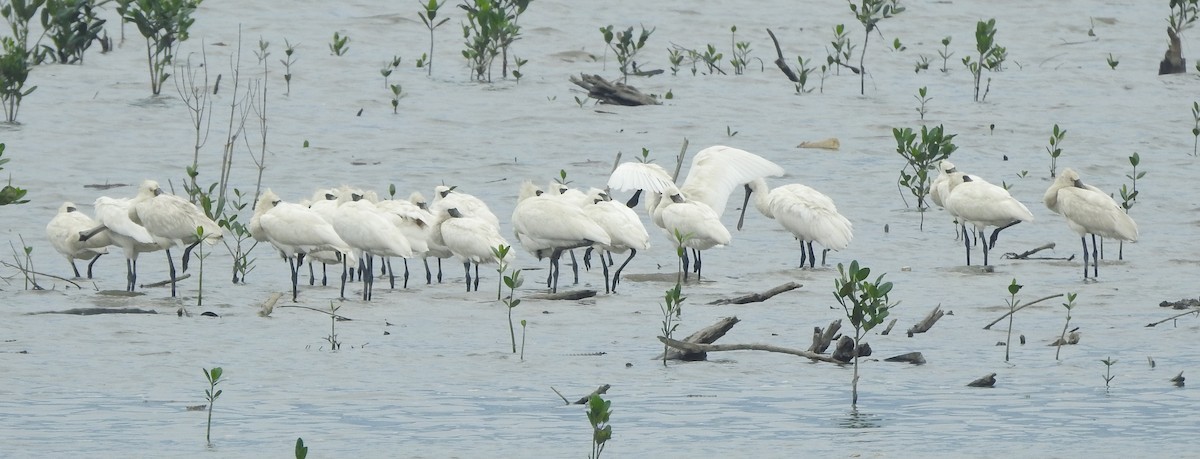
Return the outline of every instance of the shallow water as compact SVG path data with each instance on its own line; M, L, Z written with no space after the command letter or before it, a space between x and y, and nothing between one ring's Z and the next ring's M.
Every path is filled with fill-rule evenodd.
M862 32L843 3L796 8L793 2L603 2L535 2L521 19L525 34L513 50L528 61L521 83L473 84L460 57L459 10L446 6L451 22L437 31L434 77L412 66L429 42L413 6L383 8L371 3L207 1L199 11L185 53L207 52L210 71L224 75L201 168L201 180L214 181L233 88L229 62L242 30L242 77L262 77L251 52L259 36L268 41L269 151L263 182L286 199L304 198L316 187L346 183L383 190L393 182L403 196L444 182L484 198L507 224L521 180L550 181L564 168L577 186L602 185L617 151L628 160L646 146L659 164L670 164L685 137L691 154L711 144L728 144L767 156L790 171L772 184L803 182L831 196L856 228L852 246L829 256L830 266L856 259L894 282L896 331L868 336L878 358L919 350L930 363L920 366L864 361L858 414L849 411L851 369L763 352L713 353L708 363L654 363L664 281L625 280L619 294L572 302L527 299L513 314L528 321L524 361L511 354L504 306L494 300L495 272L485 271L480 293L464 293L457 263L446 262L446 283L391 291L378 284L374 302L338 301L336 287L304 287L299 305L326 309L332 300L351 321L336 324L342 351L328 351L329 317L303 309L277 308L269 319L256 316L258 303L287 286L287 269L266 246L256 249L257 265L245 285L228 285L229 256L219 247L205 263L204 306L195 308L196 277L183 281L179 300L160 287L133 298L97 294L124 285L120 255L106 256L82 291L39 277L49 291L25 291L18 276L6 283L0 343L0 446L11 457L75 455L279 457L289 455L298 436L320 457L578 457L588 452L590 431L581 406L563 406L551 386L573 399L609 383L614 437L605 452L615 457L810 456L1174 456L1191 451L1197 396L1166 381L1199 362L1188 346L1198 331L1194 316L1148 329L1143 325L1175 314L1156 303L1191 296L1197 197L1191 189L1190 105L1200 84L1194 75L1156 77L1166 9L1130 2L1007 2L982 8L970 2L907 2L908 12L880 23L885 39L870 38L866 97L854 75L828 76L822 92L799 96L774 67L766 26L777 33L790 62L799 53L821 61L834 24L845 23L856 41ZM110 54L89 53L85 66L38 66L29 80L40 87L22 106L19 126L0 126L14 184L30 189L30 204L0 209L7 239L32 245L35 269L61 275L70 272L41 234L63 199L88 207L100 193L84 184L181 182L194 133L170 81L162 97L150 99L143 51L129 26L125 44ZM765 343L806 349L812 330L842 316L830 294L836 269L797 270L798 247L777 224L753 213L730 247L705 253L705 282L686 285L682 334L734 314L742 320L721 343ZM925 85L933 98L925 121L957 134L954 162L995 182L1006 181L1037 220L1005 230L992 257L995 273L964 267L963 250L944 211L927 213L924 232L894 186L901 166L890 128L921 126L913 94ZM1046 141L1055 122L1068 131L1058 168L1073 167L1095 186L1114 191L1127 181L1127 155L1140 151L1145 176L1133 211L1142 235L1117 262L1111 243L1098 283L1081 281L1078 238L1038 201L1049 182ZM598 26L657 27L639 60L644 68L667 67L666 46L728 48L730 25L766 64L741 75L666 75L629 81L646 92L675 94L665 105L652 107L578 106L568 76L584 72L615 77L617 67L581 56L604 54ZM1063 310L1057 298L1018 312L1012 331L1029 339L1004 362L1004 323L980 333L982 326L1004 313L1007 284L1016 277L1024 301L1064 292L1080 293L1072 323L1084 336L1056 362L1050 343L1062 330ZM1005 71L994 74L986 103L971 102L971 81L958 59L971 51L975 19L994 17L1010 56ZM676 270L668 239L660 236L626 268L632 280ZM203 403L203 368L225 368L224 393L215 405L212 448L203 442L205 415L185 408ZM768 289L790 280L804 286L757 305L709 306L712 300ZM93 306L151 308L159 315L38 316L25 313ZM408 93L394 116L378 68L397 53L405 62L391 78ZM1049 242L1069 261L1012 261L998 257ZM902 332L938 304L951 311L928 333L908 339ZM283 96L282 39L299 44L290 95ZM232 171L235 187L253 190L256 172L243 148ZM166 278L162 254L147 254L139 265L142 282ZM522 251L516 265L533 270L519 296L535 293L542 266ZM348 55L332 57L326 47L334 30L352 36ZM839 137L840 152L795 149L798 142ZM953 35L949 73L940 73L939 40ZM995 371L999 382L994 389L967 389L966 382ZM1117 358L1111 390L1105 390L1101 358ZM602 288L600 273L581 273L582 288ZM930 56L932 72L912 73L919 54ZM732 227L741 199L733 198L723 220ZM908 51L884 49L898 36ZM1104 61L1110 52L1121 61L1115 72ZM102 192L131 197L132 186ZM185 304L193 317L174 315Z

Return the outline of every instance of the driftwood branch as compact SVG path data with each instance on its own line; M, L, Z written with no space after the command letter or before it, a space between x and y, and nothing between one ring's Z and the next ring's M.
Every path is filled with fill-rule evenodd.
M895 324L897 323L898 319L894 318L888 323L888 324L886 328L881 332L881 335L889 335Z
M172 283L171 278L166 280L160 281L147 284L142 284L138 286L141 288L146 288L161 287ZM186 274L176 277L174 280L176 283L183 280L190 278L192 274Z
M729 344L725 345L709 344L688 343L659 336L658 339L666 345L675 348L691 352L711 352L741 350L756 350L789 354L807 358L812 360L837 364L845 364L845 362L838 361L829 356L818 354L803 350L787 348L772 345L762 344Z
M284 294L280 292L276 292L271 294L271 295L264 303L260 305L260 309L258 313L259 317L269 317L278 301Z
M1186 73L1186 61L1182 56L1182 45L1181 40L1177 33L1169 26L1167 32L1169 39L1169 46L1160 64L1159 75L1169 74Z
M77 288L82 289L82 287L77 283L69 279L53 275L30 270L25 268L8 262L0 261L0 264L7 267L18 269L25 273L32 274L38 276L42 276L60 280L67 282L73 285Z
M584 289L553 293L540 293L527 295L525 299L558 300L577 300L596 296L596 290Z
M983 329L988 330L994 325L1010 315L1012 313L1046 300L1064 296L1064 294L1056 294L1039 299L1023 305L1019 307L1004 314L1004 315L983 327Z
M679 155L677 155L676 160L677 161L672 178L673 182L678 182L678 178L685 158L687 149L689 145L689 140L686 138L684 138Z
M634 87L618 82L610 82L597 75L582 74L578 77L571 76L569 81L588 91L589 96L604 103L627 106L654 105L661 104L653 97L642 93Z
M744 304L756 302L762 302L781 293L796 289L803 285L793 282L787 282L761 293L753 293L729 299L722 299L707 303L711 305Z
M1154 327L1160 324L1191 314L1195 314L1200 315L1200 309L1194 309L1186 312L1175 315L1157 322L1150 323L1145 326L1147 327Z
M791 82L799 83L799 78L789 66L783 56L779 42L774 34L770 29L766 29L774 44L778 57L774 62Z
M737 317L726 317L709 326L699 330L686 337L683 341L687 343L710 344L721 338L735 325L740 321ZM707 356L705 352L701 351L697 352L673 349L667 352L666 358L670 360L697 361L706 360ZM652 360L659 360L663 359L663 354L660 354Z
M835 349L831 356L834 360L847 363L854 359L855 356L862 357L870 356L873 353L869 343L863 342L856 346L854 338L843 335L838 341Z
M830 325L824 329L814 326L813 341L808 351L814 353L824 353L830 345L840 329L842 320L838 319L830 323Z
M926 315L925 318L907 330L908 337L912 337L915 333L926 333L945 313L940 308L940 304Z
M341 321L352 321L353 319L325 310L320 309L307 306L295 305L285 305L283 306L277 306L280 308L297 308L306 309L329 315L333 316L336 320Z
M1014 253L1005 253L1002 258L1022 260L1026 260L1030 259L1030 256L1044 250L1056 248L1056 243L1051 242L1018 254ZM1066 258L1045 258L1040 257L1031 259L1064 259Z
M967 384L967 386L972 387L993 387L996 382L996 373L992 373L988 375L975 380Z
M589 394L577 400L574 404L587 404L589 400L592 396L598 395L605 394L610 387L611 389L611 385L605 384L600 386Z
M60 311L49 311L29 313L29 315L52 314L85 315L114 314L157 314L158 311L135 308L76 308Z

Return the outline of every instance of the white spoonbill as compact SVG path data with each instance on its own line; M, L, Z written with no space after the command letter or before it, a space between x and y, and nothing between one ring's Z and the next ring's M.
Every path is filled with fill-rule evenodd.
M305 205L317 213L327 222L332 222L333 214L337 207L338 197L334 189L316 189L311 200L303 201L299 204ZM313 268L314 263L322 263L322 286L327 285L327 265L332 264L341 264L341 256L338 252L330 250L309 251L305 256L310 273L310 285L315 285L315 276Z
M783 175L785 171L778 165L760 156L740 149L724 146L711 146L697 153L682 185L676 188L661 167L637 162L625 162L615 169L608 182L609 187L625 190L640 189L656 192L647 198L653 221L667 232L669 239L676 240L674 232L683 222L677 220L673 226L666 223L665 214L670 207L685 203L707 205L712 212L702 215L696 211L676 211L673 216L677 219L687 214L694 218L707 219L714 216L718 224L731 194L738 187L758 178ZM709 247L728 244L730 238L728 230L724 229L723 235L715 231L710 234L725 242L699 239L684 245L694 250L696 260L694 270L699 277L701 270L700 245ZM704 238L700 233L692 234L692 238ZM685 253L682 263L689 264ZM689 224L700 225L699 220Z
M429 249L422 257L426 273L427 284L432 284L432 272L428 263L428 258L432 256L437 259L438 269L438 274L437 278L440 284L443 279L441 264L442 259L454 256L452 252L447 248L442 240L441 232L438 230L438 226L444 218L447 218L445 214L433 214L430 210L428 202L420 192L415 191L409 196L409 201L417 206L430 226L428 245Z
M1095 235L1132 242L1138 239L1138 229L1136 223L1107 195L1094 186L1086 185L1081 181L1077 172L1069 168L1065 168L1044 194L1044 203L1051 210L1064 216L1070 228L1080 235L1083 247L1084 269L1084 278L1087 279L1088 251L1086 235L1092 234L1092 255L1093 277L1098 277L1098 255Z
M133 292L136 284L137 258L140 253L162 250L170 245L169 241L153 236L143 227L131 220L132 204L131 199L103 197L98 197L94 204L97 222L100 226L87 231L80 232L80 240L85 241L98 236L101 232L106 231L113 244L121 248L126 258L127 272L126 291Z
M588 217L581 208L564 200L542 194L532 182L526 181L522 184L519 201L514 209L511 221L515 235L525 249L536 256L539 260L546 256L550 258L552 282L549 286L552 292L557 292L559 272L559 259L563 251L595 244L610 244L611 240L607 232Z
M931 183L929 193L930 198L933 203L939 207L945 209L945 199L949 194L949 184L951 175L958 172L956 166L947 160L941 160L937 165L938 174ZM955 224L955 235L956 241L960 234L958 224L958 216L951 214ZM946 212L950 213L948 208Z
M138 194L131 202L130 218L156 237L169 241L165 248L169 264L172 290L172 297L176 297L176 273L170 248L177 244L186 245L182 257L182 271L186 273L190 253L201 241L213 245L223 237L221 227L214 221L206 216L202 210L182 197L164 193L155 180L145 180L140 187ZM203 228L203 236L197 236L197 228Z
M424 258L430 249L430 240L432 236L431 215L407 200L378 200L375 205L406 237L415 256ZM410 274L406 257L404 261L403 287L407 288ZM387 262L387 267L389 274L390 287L395 288L395 278L391 263L390 257Z
M746 211L752 193L757 193L754 203L756 208L767 217L774 219L801 242L801 268L805 261L805 245L807 245L807 256L810 268L815 267L815 255L812 245L814 241L824 246L822 261L825 265L825 253L829 250L841 250L847 247L853 238L851 222L839 213L833 202L829 197L810 187L800 184L790 184L770 189L764 179L755 179L746 185L746 196L737 228L741 230Z
M336 210L332 224L338 235L352 248L363 253L366 264L364 274L360 274L364 289L363 300L370 301L374 277L373 270L373 256L410 258L414 256L412 249L403 233L369 201L360 199L351 200L341 203ZM344 298L346 267L353 265L344 263L342 294Z
M289 264L293 294L293 302L297 301L298 291L298 272L304 262L305 254L322 251L333 251L347 256L353 251L337 234L333 227L316 212L305 206L293 203L282 202L277 195L268 188L260 197L250 224L250 231L257 240L267 241L279 251Z
M491 264L498 263L494 251L501 246L509 246L508 242L500 235L498 228L482 218L466 216L455 208L445 209L444 214L436 229L446 248L464 264L466 285L468 293L472 290L471 264L475 264L474 290L478 292L479 280L479 264Z
M594 248L604 251L619 253L631 252L625 261L616 269L611 281L611 292L614 293L622 271L639 250L647 250L650 246L648 232L636 213L623 203L612 201L607 193L598 189L592 189L589 193L593 203L583 207L585 214L602 228L609 236L610 244L596 244L588 249L589 253ZM608 264L601 253L600 259L605 278L605 289L608 294L610 289ZM589 257L585 254L585 262Z
M60 207L57 213L46 226L47 237L56 251L65 256L72 267L76 278L81 276L74 260L91 260L87 266L87 278L91 279L93 275L93 265L101 255L108 253L106 246L113 244L107 232L102 232L86 241L80 241L79 232L88 230L97 226L97 222L82 212L72 202L64 202Z
M958 216L963 224L964 243L967 253L967 265L970 266L970 251L971 241L966 231L965 224L970 223L976 226L979 235L983 242L984 266L988 266L988 250L994 246L1000 231L1023 221L1033 221L1033 216L1025 206L1014 198L1002 187L959 173L955 173L950 176L949 193L944 199L945 208L953 214ZM985 238L985 231L988 226L997 227L989 238Z
M481 218L494 226L499 227L499 219L482 200L472 195L456 191L456 187L450 187L442 185L435 187L435 199L430 205L430 212L436 215L445 215L448 208L455 208L464 216Z

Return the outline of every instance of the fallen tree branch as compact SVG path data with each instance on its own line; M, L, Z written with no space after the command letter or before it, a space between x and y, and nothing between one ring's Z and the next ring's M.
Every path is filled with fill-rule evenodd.
M352 321L353 319L328 311L311 307L298 305L284 305L282 306L277 306L280 308L297 308L306 309L333 316L336 320L341 321Z
M58 311L48 311L28 313L28 315L55 314L82 315L117 314L157 314L158 311L135 308L75 308L71 309Z
M597 75L580 74L579 78L573 75L569 78L571 82L588 91L588 96L604 103L627 106L656 105L661 104L654 97L642 93L634 87L618 82L610 82Z
M912 337L917 333L926 333L945 313L940 308L940 304L939 304L925 316L925 318L907 330L908 337Z
M172 283L171 278L166 280L160 281L147 284L140 284L139 287L142 288L146 288L161 287ZM191 277L190 273L175 278L174 282L182 281Z
M269 317L278 301L282 297L283 293L279 292L275 292L261 305L258 314L261 317Z
M23 272L41 276L49 277L55 279L61 280L69 283L80 289L82 288L79 284L69 279L53 275L30 270L24 268L20 266L0 260L0 264L4 266L17 269Z
M596 296L597 292L596 290L585 289L554 293L540 293L527 295L525 299L558 300L577 300Z
M1157 322L1154 322L1146 325L1146 327L1153 327L1158 325L1178 318L1187 315L1192 314L1196 314L1200 317L1200 309L1194 309L1189 311L1175 315Z
M889 322L889 323L885 329L881 332L881 335L889 335L895 324L897 323L898 319L894 318Z
M1022 260L1028 260L1030 256L1046 249L1054 249L1057 245L1053 242L1051 242L1027 251L1020 253L1022 254L1010 253L1005 253L1002 258ZM1038 259L1054 259L1052 258L1035 258Z
M577 400L574 404L587 404L589 400L592 396L598 395L605 394L610 387L611 389L611 385L607 384L603 384L589 394Z
M820 354L826 351L836 337L841 325L841 320L838 319L831 322L829 326L824 329L818 327L814 327L813 340L812 344L808 350L810 352Z
M1054 295L1048 296L1023 305L1019 307L1004 314L1004 315L985 326L983 329L988 330L994 325L1010 315L1012 313L1046 300L1064 296L1064 294L1056 294Z
M787 282L761 293L754 293L741 296L730 299L721 299L710 302L709 305L746 304L756 302L762 302L781 293L800 288L802 285L795 282Z
M683 341L687 343L710 344L721 338L735 325L740 321L737 317L726 317L709 326L699 330L686 337ZM696 361L706 360L707 356L705 352L697 352L672 349L666 355L666 359L671 360ZM663 355L661 353L651 360L663 360Z
M791 82L797 83L799 82L799 78L789 66L783 56L779 42L773 32L768 27L767 31L774 44L778 57L774 62Z
M826 362L841 365L847 363L836 360L829 356L818 354L803 350L787 348L772 345L762 344L728 344L727 345L688 343L659 336L658 339L667 346L691 352L711 352L741 350L756 350L789 354L807 358L816 361Z

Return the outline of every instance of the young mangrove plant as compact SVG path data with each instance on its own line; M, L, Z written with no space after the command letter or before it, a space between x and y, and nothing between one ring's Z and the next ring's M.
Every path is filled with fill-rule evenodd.
M1132 167L1132 173L1125 176L1130 179L1132 183L1128 188L1124 183L1119 191L1122 201L1121 206L1127 214L1134 205L1139 193L1136 183L1138 179L1142 178L1146 173L1145 171L1139 172L1137 169L1140 162L1140 155L1136 152L1127 158ZM1119 259L1123 261L1123 240L1119 242Z
M675 76L683 63L684 55L683 51L679 48L673 47L668 49L668 58L672 75Z
M135 24L146 40L146 52L151 82L152 94L156 96L160 94L163 84L169 76L168 71L173 64L175 53L180 43L187 40L189 27L195 22L192 15L202 0L119 0L117 10L123 20Z
M1055 358L1059 361L1062 344L1066 343L1067 329L1068 331L1072 311L1075 306L1075 301L1078 294L1070 292L1066 294L1067 302L1062 304L1066 311L1066 318L1062 332L1058 341Z
M1111 381L1115 378L1115 375L1112 375L1111 370L1112 366L1116 364L1117 360L1108 357L1105 359L1100 360L1106 367L1105 373L1103 377L1105 381L1106 392L1110 389L1110 385Z
M284 65L285 69L284 78L286 87L285 92L285 96L290 95L290 84L293 75L291 69L292 65L296 63L296 57L294 56L295 50L297 45L291 45L289 41L285 38L285 58L280 60L280 63Z
M850 1L849 6L856 19L864 26L864 41L860 53L860 59L858 68L860 76L860 94L865 94L865 55L870 35L878 26L879 21L903 12L905 8L897 4L897 0L859 0L858 4Z
M929 194L932 181L928 173L937 163L948 158L957 148L952 141L956 134L945 134L941 124L931 129L926 126L921 126L919 142L916 133L910 128L894 128L893 133L897 143L897 151L906 161L905 167L901 170L898 182L900 187L907 188L917 201L917 208L921 215L920 228L923 232L923 223L924 211L929 208L926 198ZM908 206L902 190L900 194Z
M350 37L347 35L342 35L338 32L334 32L332 40L328 46L332 54L339 57L343 56L349 49L349 45Z
M660 305L660 309L663 314L662 329L663 337L670 339L679 325L678 321L681 319L681 304L686 298L681 295L681 284L677 283L673 288L665 292L664 304ZM667 355L669 347L664 344L663 365L667 366Z
M38 86L24 87L30 71L30 52L11 37L3 37L0 41L3 52L0 56L0 102L3 106L6 123L16 123L19 110L22 99L36 90Z
M924 86L918 89L918 94L914 96L917 100L919 104L916 109L920 116L920 120L923 121L925 120L925 115L927 112L927 104L933 99L927 96L927 87Z
M914 67L914 72L918 73L923 70L928 71L930 64L929 58L925 54L920 54L918 60Z
M811 62L811 59L806 60L801 56L797 56L798 64L796 71L797 80L794 84L795 86L796 94L801 95L811 93L814 89L807 87L807 81L809 76L815 69L808 67Z
M861 266L854 259L847 270L843 264L838 264L839 279L835 279L835 297L844 310L847 318L855 329L854 370L852 382L852 409L856 409L858 396L857 389L859 378L859 350L864 334L882 323L888 317L890 308L895 305L889 301L889 294L893 284L882 280L885 274L879 275L873 282L869 280L870 268Z
M588 410L587 414L589 422L592 428L592 447L589 459L599 459L607 441L612 438L612 428L609 422L611 411L611 401L604 400L599 394L592 394L588 401Z
M520 27L517 23L518 18L525 10L531 0L464 0L464 4L458 6L467 13L467 22L462 25L465 47L461 54L467 59L473 80L491 82L491 70L495 59L501 56L502 64L501 75L507 75L507 54L509 46L520 37Z
M306 459L308 452L308 447L304 443L301 437L298 437L295 446L295 459Z
M389 87L392 95L391 100L391 105L393 109L393 114L398 114L398 107L400 99L403 98L402 87L400 84L394 84Z
M331 330L329 335L324 339L331 345L331 351L339 351L342 343L338 340L336 332L336 324L339 318L337 312L340 308L340 306L335 306L331 300L330 305Z
M1056 162L1062 152L1060 145L1065 136L1066 130L1064 129L1060 129L1059 125L1055 124L1052 130L1052 134L1049 140L1049 146L1046 147L1046 150L1050 156L1051 160L1050 170L1051 178L1056 177Z
M384 80L384 87L388 89L389 85L388 80L391 74L397 69L401 62L401 58L398 56L394 56L391 60L386 61L380 71L381 76L383 76Z
M220 367L215 367L211 369L203 369L206 378L210 388L205 390L206 399L208 402L208 415L206 431L206 443L211 444L211 426L213 406L217 398L222 394L223 390L216 390L215 388L221 381L220 379L223 374L223 369Z
M98 18L95 11L97 6L96 0L46 0L45 5L41 12L41 21L44 31L44 36L50 40L50 46L43 45L47 59L64 64L82 63L84 54L94 41L99 41L106 20Z
M440 9L445 3L444 1L432 0L425 2L418 2L424 10L417 13L429 31L430 42L428 55L423 55L418 62L418 67L424 66L427 71L427 75L431 76L432 72L434 49L434 30L449 21L448 17L437 21L437 16Z
M981 20L977 22L975 34L976 42L977 60L973 60L971 55L964 57L962 61L974 77L974 102L981 102L985 100L987 94L990 90L990 78L988 78L987 85L982 95L980 95L981 77L983 70L993 71L999 71L1007 55L1006 48L999 46L995 41L995 35L997 31L995 27L995 18L985 21Z
M1010 358L1011 338L1013 319L1016 310L1020 303L1020 301L1016 299L1016 295L1024 286L1016 283L1014 277L1007 289L1010 294L1010 298L1005 301L1010 306L1010 311L1008 317L1009 320L1007 333L1007 337L1005 341L1005 362L1008 362Z
M1107 57L1106 61L1110 68L1110 69L1115 70L1119 64L1119 60L1114 57L1110 52Z
M522 337L520 351L520 360L523 361L524 349L526 340L527 322L524 318L520 322L522 329Z
M628 75L636 70L636 64L633 60L637 54L644 46L655 29L647 30L641 25L640 32L635 38L633 26L629 27L623 31L613 33L613 25L609 25L600 29L608 49L613 51L618 63L624 81L627 80Z
M829 66L835 68L835 75L840 75L840 67L846 67L851 68L856 74L859 70L849 65L855 46L849 41L849 33L847 32L844 24L839 24L833 27L834 35L834 41L829 43L833 48L833 52L828 54L826 59Z
M521 303L521 300L515 298L515 289L520 287L523 283L523 279L520 275L521 270L518 269L507 275L505 274L510 267L507 258L513 246L503 244L496 247L492 248L493 255L498 262L497 272L501 279L498 285L497 300L501 300L502 288L506 285L509 289L509 296L502 301L506 306L512 349L512 353L517 353L514 324L512 318L512 310ZM523 332L522 347L522 355L523 357L524 335L524 321L522 321Z
M731 57L730 62L734 69L735 75L742 75L747 67L750 61L751 46L749 42L745 41L736 41L736 34L737 28L736 25L731 27Z
M943 64L941 70L942 73L947 73L948 71L947 63L949 58L953 56L953 52L949 51L949 45L952 41L952 36L945 36L941 41L943 48L939 51L939 55L943 60Z
M30 201L23 199L27 192L27 190L15 187L11 183L10 177L10 183L6 184L0 191L0 206L19 204L23 204ZM4 170L2 166L10 161L8 158L2 158L6 147L6 143L0 143L0 171Z

